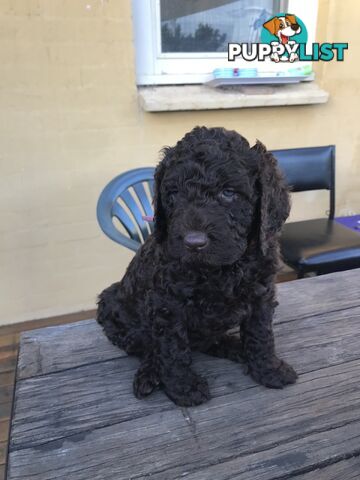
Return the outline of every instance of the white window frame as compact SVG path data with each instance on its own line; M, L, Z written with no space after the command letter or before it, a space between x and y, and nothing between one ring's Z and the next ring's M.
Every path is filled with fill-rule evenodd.
M161 53L160 0L132 0L135 48L137 85L146 85L197 84L206 82L212 78L212 71L216 68L226 67L237 68L256 68L260 71L273 72L274 77L279 70L285 70L290 67L285 61L275 65L271 60L263 62L252 61L248 62L242 59L238 59L234 62L227 62L227 52L201 53ZM299 16L305 23L308 33L308 44L315 42L316 27L318 6L318 0L288 0L288 12ZM311 64L311 62L301 62L301 65Z

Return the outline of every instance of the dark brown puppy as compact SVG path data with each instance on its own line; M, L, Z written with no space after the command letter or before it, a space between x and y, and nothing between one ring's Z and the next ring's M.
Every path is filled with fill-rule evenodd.
M246 139L237 133L220 128L196 127L173 147L163 149L164 156L155 172L155 230L132 260L123 279L105 290L99 298L97 319L112 342L129 353L140 357L141 363L134 380L134 394L140 398L151 393L155 387L161 386L172 400L179 405L187 406L200 404L209 398L208 382L192 369L191 351L195 349L213 355L246 362L250 374L258 382L268 387L279 388L296 381L297 376L294 370L276 356L272 326L272 319L275 306L274 276L278 265L278 233L289 212L289 199L288 192L273 157L259 141L251 149ZM240 326L240 341L225 333L234 326Z

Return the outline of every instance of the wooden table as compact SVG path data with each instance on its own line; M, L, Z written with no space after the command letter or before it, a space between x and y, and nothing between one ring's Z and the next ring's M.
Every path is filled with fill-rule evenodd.
M136 400L132 394L132 378L139 362L109 344L93 320L27 332L22 337L17 373L16 394L12 423L9 459L8 480L68 480L175 479L198 480L263 480L296 478L296 480L343 480L360 479L360 269L280 285L275 329L279 354L295 366L300 375L298 383L283 390L271 390L257 385L243 373L240 365L203 355L195 355L196 369L208 377L213 397L207 404L190 409L175 407L160 390L144 401Z

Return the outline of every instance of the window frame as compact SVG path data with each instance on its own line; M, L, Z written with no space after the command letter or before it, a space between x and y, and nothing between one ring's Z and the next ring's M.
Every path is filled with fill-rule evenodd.
M160 4L160 0L132 0L136 69L137 85L165 85L188 84L200 84L212 79L212 71L216 68L222 67L241 68L256 68L260 71L273 71L275 76L276 72L289 68L288 63L284 62L275 65L270 59L263 62L247 62L242 59L238 59L233 62L227 62L227 52L166 53L161 53ZM288 0L288 6L287 11L306 19L306 26L308 33L308 43L315 43L315 38L318 7L318 0L313 0L311 8L309 8L308 2L299 2L299 0ZM302 66L311 64L311 62L301 62Z

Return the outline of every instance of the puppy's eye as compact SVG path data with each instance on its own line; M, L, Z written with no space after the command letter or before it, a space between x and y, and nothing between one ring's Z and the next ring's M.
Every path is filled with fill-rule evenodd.
M283 23L280 23L280 27L279 25L280 29L281 29L285 28Z
M234 190L228 189L224 189L221 193L221 197L226 200L233 200L236 196L236 192Z
M167 193L169 199L172 200L175 198L178 193L178 190L174 190L176 189L169 191L168 194Z

